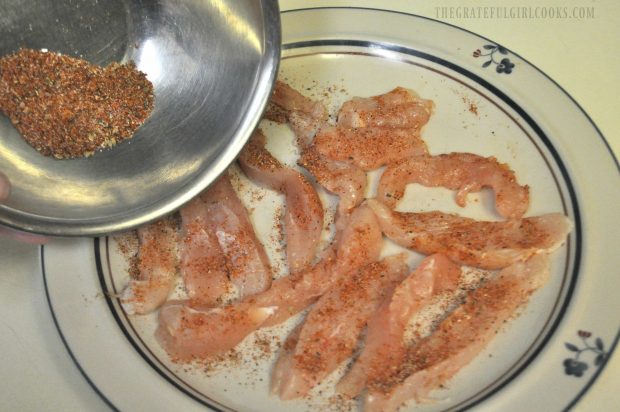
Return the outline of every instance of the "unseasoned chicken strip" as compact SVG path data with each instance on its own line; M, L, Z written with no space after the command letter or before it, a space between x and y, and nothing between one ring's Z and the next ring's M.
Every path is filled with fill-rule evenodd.
M343 104L338 114L338 126L346 128L377 127L402 128L420 129L428 122L432 112L433 104L431 100L422 99L412 91L402 87L398 87L387 93L367 98L355 98Z
M303 95L284 82L277 80L274 89L267 111L264 115L267 119L281 123L288 122L293 130L297 138L297 142L300 147L305 147L310 143L321 126L327 122L328 116L327 110L320 101L315 101Z
M319 154L328 159L351 163L366 171L376 169L387 164L399 161L414 156L427 154L427 147L416 129L388 128L377 127L351 128L325 126L319 131L314 140L314 144Z
M120 299L122 306L128 314L146 314L156 309L166 301L176 281L178 257L177 252L177 233L174 223L169 219L164 219L141 227L137 231L139 240L138 263L139 276L131 279L124 289Z
M367 177L365 172L361 169L347 162L327 160L318 153L315 147L311 146L304 150L297 163L308 170L316 179L319 184L329 191L339 196L338 215L343 216L349 215L351 211L363 201L367 183Z
M206 204L208 229L216 237L220 247L226 258L231 282L236 288L238 298L264 291L271 285L272 275L269 261L263 246L256 236L254 228L245 208L238 197L230 182L229 176L225 172L202 196Z
M175 358L189 360L196 358L203 358L222 353L234 347L248 335L260 327L274 325L282 322L309 306L328 290L342 277L378 259L381 251L382 243L382 236L376 217L368 207L362 206L354 211L338 242L324 252L321 260L316 265L293 274L275 280L267 291L247 297L240 301L221 308L191 308L188 303L178 301L162 307L160 311L157 338L162 347Z
M538 254L524 262L517 263L501 271L497 276L470 293L463 304L453 312L441 323L436 331L410 349L398 370L389 377L371 383L365 401L365 412L385 412L396 411L401 404L410 399L422 400L431 390L439 388L476 357L496 335L506 322L514 317L518 309L527 303L531 294L544 285L549 278L549 257L545 254Z
M362 351L350 370L341 380L336 387L337 391L351 397L358 396L368 382L382 381L398 370L406 355L408 347L405 341L405 331L409 322L415 314L429 304L434 296L456 291L461 274L461 268L449 260L445 255L435 254L424 259L416 269L401 283L396 287L392 295L388 297L374 315L369 319L366 337Z
M572 226L570 220L562 214L555 213L532 217L495 222L487 221L478 221L452 214L437 212L412 213L396 212L375 199L370 199L366 202L373 210L377 216L384 234L399 245L425 254L442 253L459 263L487 269L499 269L519 261L523 261L538 253L549 253L563 244Z
M389 257L361 268L357 273L343 278L313 306L302 326L298 337L294 334L294 338L297 342L294 351L284 353L282 358L277 362L273 373L272 392L284 399L291 399L303 397L344 361L351 356L357 346L360 335L369 317L375 312L382 301L390 292L407 274L406 254Z
M287 260L290 272L298 271L309 265L316 255L323 227L324 211L320 200L316 191L310 182L299 172L280 163L265 147L265 137L261 131L257 130L239 156L239 164L246 175L252 180L284 194L285 200L284 228L285 232Z
M527 211L529 204L529 187L518 184L514 173L506 164L500 163L493 157L484 157L469 153L450 153L436 156L416 156L388 166L381 177L379 184L377 198L387 205L393 208L404 195L406 185L410 183L416 183L432 187L439 186L458 191L456 199L457 204L462 207L466 205L466 198L469 193L479 191L484 187L491 187L495 192L495 205L500 215L507 218L519 218Z

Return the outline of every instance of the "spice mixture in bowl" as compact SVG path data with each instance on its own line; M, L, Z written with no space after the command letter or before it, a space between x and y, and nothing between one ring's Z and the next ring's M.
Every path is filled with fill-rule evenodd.
M15 53L0 59L0 110L4 112L29 144L44 155L61 159L93 155L96 150L113 146L118 142L131 137L139 126L144 122L153 109L153 87L144 74L136 70L134 63L123 65L113 63L104 68L89 63L83 60L43 50L21 49Z
M280 51L280 24L277 3L268 0L211 2L165 1L151 3L117 0L102 2L91 0L82 2L37 0L24 7L18 0L6 0L0 6L0 109L0 170L11 181L11 194L0 207L0 223L26 231L65 236L89 236L125 230L153 220L177 209L210 185L235 158L256 126L270 95L278 66Z

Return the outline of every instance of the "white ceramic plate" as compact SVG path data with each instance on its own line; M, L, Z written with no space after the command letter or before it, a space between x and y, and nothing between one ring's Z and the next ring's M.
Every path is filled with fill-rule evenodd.
M534 295L520 317L499 334L487 350L453 379L448 388L434 393L437 403L407 406L410 410L431 411L484 407L493 410L562 410L574 404L595 380L618 341L620 321L620 301L615 294L620 282L614 275L620 262L616 249L620 225L614 215L620 200L617 163L594 124L561 88L519 56L482 37L436 21L401 13L356 8L326 8L289 11L282 14L284 46L280 77L311 96L325 99L332 110L346 99L383 93L396 86L410 87L436 103L436 110L422 134L432 153L467 151L498 158L515 169L519 182L530 185L532 200L528 215L559 211L569 216L575 225L566 245L553 255L552 280ZM328 384L307 401L282 402L268 393L269 370L277 353L275 342L267 353L257 352L249 338L240 359L208 368L172 365L152 337L156 316L130 317L124 313L115 297L127 279L127 261L110 238L53 242L42 249L41 257L50 306L66 346L85 377L110 405L121 410L283 410L341 410L357 405L332 399ZM413 210L440 209L482 219L497 219L489 192L470 196L466 209L456 207L450 191L411 186L399 208ZM280 197L242 180L242 197L252 211L252 217L277 269L283 273L282 256L273 240L274 214L281 202ZM291 133L284 127L264 124L273 154L293 166L296 154ZM262 333L261 338L283 335L291 323ZM333 206L333 196L320 192L327 205ZM422 257L411 253L412 266Z

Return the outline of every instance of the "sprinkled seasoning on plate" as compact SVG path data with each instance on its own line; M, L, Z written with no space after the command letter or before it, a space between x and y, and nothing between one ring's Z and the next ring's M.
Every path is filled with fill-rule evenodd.
M133 63L125 64L113 63L105 67L96 66L84 60L52 52L27 49L21 49L13 54L0 58L0 110L5 113L27 142L42 154L60 159L90 156L97 150L113 146L118 142L130 138L152 112L154 100L153 86L143 73L137 70Z

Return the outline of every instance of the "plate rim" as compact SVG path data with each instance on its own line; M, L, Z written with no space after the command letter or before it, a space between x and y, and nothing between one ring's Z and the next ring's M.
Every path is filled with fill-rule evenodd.
M39 248L39 258L45 296L52 319L53 323L62 343L66 350L71 360L88 384L109 408L115 411L121 411L114 404L99 388L92 380L80 363L70 346L63 332L57 317L54 308L48 286L45 263L45 246L43 243Z

